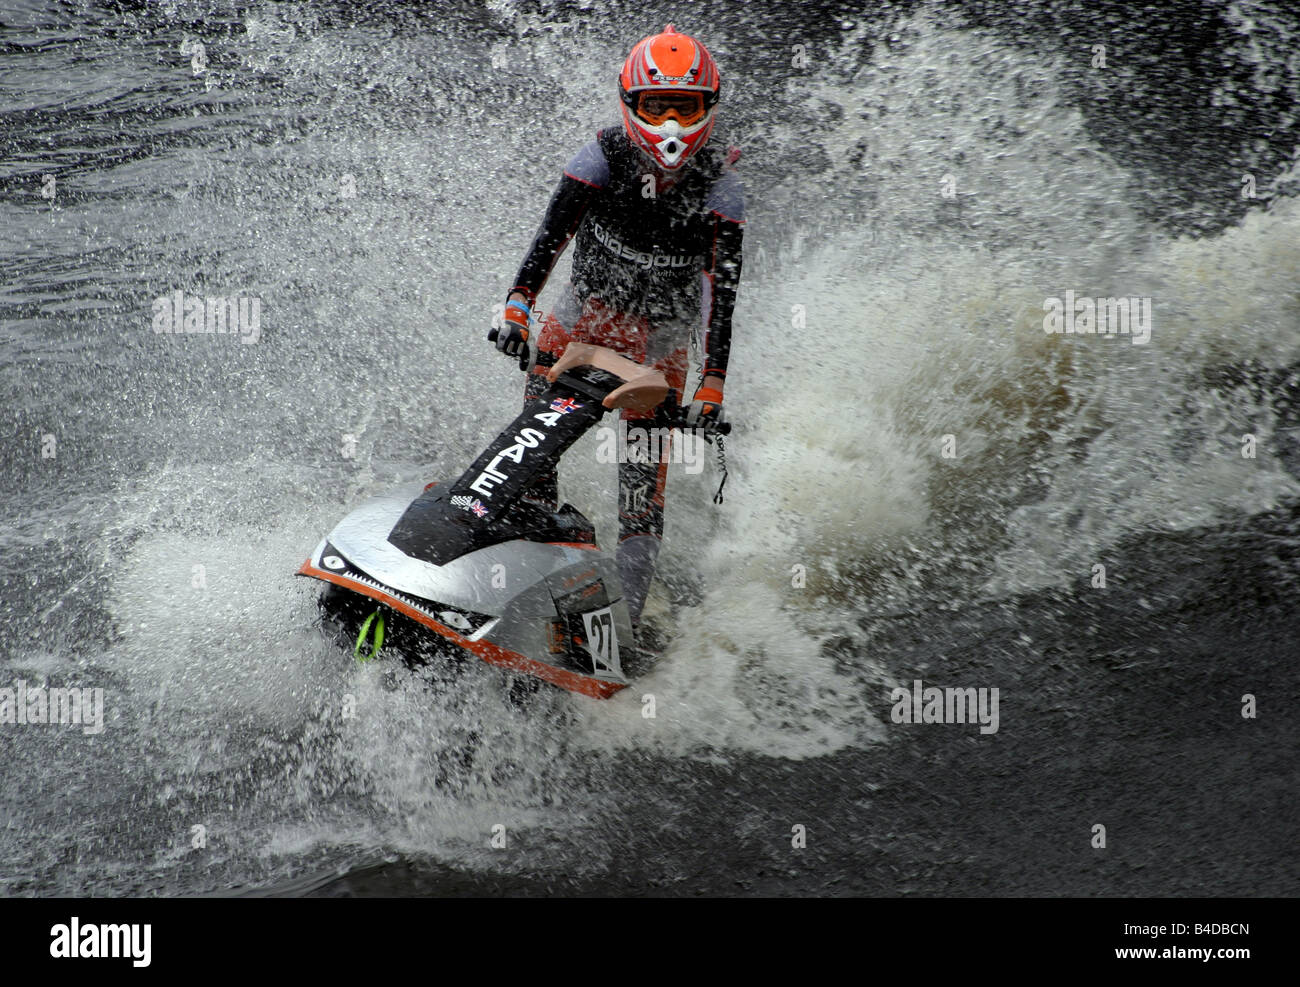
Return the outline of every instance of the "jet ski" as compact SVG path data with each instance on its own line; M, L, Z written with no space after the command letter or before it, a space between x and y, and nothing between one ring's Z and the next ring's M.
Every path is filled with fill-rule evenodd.
M405 485L360 505L323 538L297 573L327 584L320 598L321 611L363 661L396 652L409 667L466 656L593 698L609 698L646 671L654 656L636 645L613 554L600 551L591 522L568 502L553 511L522 496L533 481L610 411L656 412L650 427L685 428L685 412L662 374L600 346L572 343L558 360L535 350L521 359L521 369L546 366L549 387L496 436L457 480ZM705 438L730 430L721 422Z

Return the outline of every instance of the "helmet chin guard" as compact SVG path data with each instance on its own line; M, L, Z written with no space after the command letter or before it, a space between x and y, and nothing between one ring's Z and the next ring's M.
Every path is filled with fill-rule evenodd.
M696 126L684 128L676 121L671 119L658 126L649 126L645 122L634 118L624 109L625 128L634 143L663 171L671 172L680 169L690 157L707 143L713 126L712 111Z
M663 138L656 146L656 157L663 162L666 167L673 168L678 167L681 163L688 146L680 136L680 127L670 120L659 129L665 131Z

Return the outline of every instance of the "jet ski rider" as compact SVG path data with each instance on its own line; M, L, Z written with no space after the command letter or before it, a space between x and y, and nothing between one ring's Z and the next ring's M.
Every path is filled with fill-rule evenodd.
M559 357L570 340L602 345L661 371L678 394L684 394L690 334L698 328L703 331L701 378L689 408L688 425L702 428L721 421L733 312L741 270L745 205L742 185L732 167L739 153L710 144L720 89L719 70L704 44L670 26L635 45L619 73L622 124L604 128L569 161L509 294L496 347L514 358L526 352L532 307L569 240L575 240L571 279L541 324L538 348ZM663 534L667 456L660 462L619 462L619 540L616 558L633 626L638 627ZM537 480L526 497L554 509L559 501L555 469ZM547 385L543 370L535 370L526 384L525 401L535 401ZM651 417L623 411L625 419Z

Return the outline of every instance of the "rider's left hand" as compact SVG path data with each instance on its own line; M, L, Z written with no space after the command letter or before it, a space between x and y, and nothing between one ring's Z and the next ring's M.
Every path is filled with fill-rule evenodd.
M703 428L708 432L726 420L722 409L723 397L722 383L720 379L711 376L696 391L693 400L687 411L686 422L689 428Z

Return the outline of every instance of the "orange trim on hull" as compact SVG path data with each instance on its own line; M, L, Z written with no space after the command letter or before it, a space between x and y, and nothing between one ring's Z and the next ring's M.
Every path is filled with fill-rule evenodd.
M397 599L375 588L313 566L309 557L302 565L297 574L320 579L373 598L425 626L463 649L476 655L489 664L534 676L569 691L601 699L607 698L626 687L626 684L608 682L551 666L489 642L471 640Z

